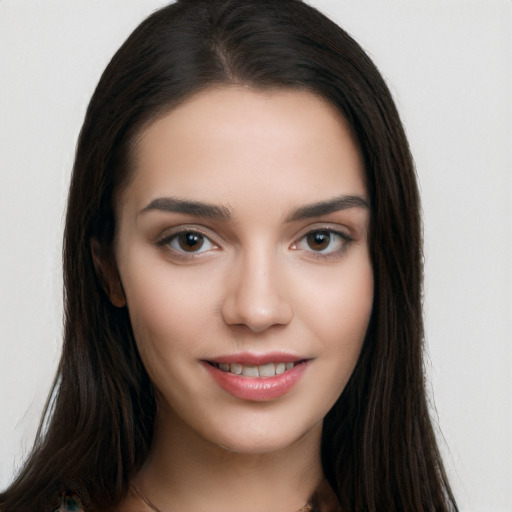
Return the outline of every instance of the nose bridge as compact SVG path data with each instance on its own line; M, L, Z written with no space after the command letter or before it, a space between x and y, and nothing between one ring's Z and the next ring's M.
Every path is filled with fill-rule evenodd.
M263 244L258 245L254 244L251 248L240 252L236 262L230 273L227 291L223 306L223 312L224 320L231 325L244 325L254 332L261 332L274 325L283 325L288 323L293 315L292 307L287 295L285 283L285 278L282 274L281 263L279 256L274 250L266 248Z

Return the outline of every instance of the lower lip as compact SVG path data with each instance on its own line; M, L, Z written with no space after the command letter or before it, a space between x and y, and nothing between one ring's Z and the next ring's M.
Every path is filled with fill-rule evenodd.
M220 387L232 395L243 400L256 401L270 401L281 397L288 393L292 388L302 377L309 362L305 361L294 366L293 368L273 377L246 377L223 371L216 367L204 361L206 369Z

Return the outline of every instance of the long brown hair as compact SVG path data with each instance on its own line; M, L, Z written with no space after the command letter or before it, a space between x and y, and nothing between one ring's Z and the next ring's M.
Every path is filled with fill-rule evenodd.
M361 152L371 204L370 248L375 280L375 292L372 316L360 358L346 389L325 419L322 448L323 470L344 509L354 511L457 511L437 447L426 400L423 363L421 220L415 171L404 131L388 88L371 60L348 34L316 10L298 0L181 0L154 13L131 34L104 71L89 106L79 139L68 201L64 241L65 328L63 351L54 387L31 455L12 485L0 497L2 512L55 509L59 495L70 490L79 494L87 510L104 509L119 502L149 452L156 406L152 385L137 353L126 308L113 307L96 275L91 255L91 239L97 239L107 258L116 227L113 205L115 193L125 186L132 172L130 154L135 139L144 127L190 95L217 84L240 83L256 88L285 88L309 90L330 102L345 119Z

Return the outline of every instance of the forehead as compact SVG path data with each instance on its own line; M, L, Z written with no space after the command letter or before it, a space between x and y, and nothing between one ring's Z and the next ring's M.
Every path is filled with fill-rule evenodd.
M365 195L364 179L359 154L345 122L333 107L310 92L295 90L277 90L263 91L241 86L221 86L196 94L144 129L134 149L135 176L126 189L125 199L136 202L139 209L156 197L165 195L185 197L196 200L212 202L212 196L217 201L236 206L259 198L259 207L264 207L265 199L274 200L280 197L281 203L308 202L346 193Z

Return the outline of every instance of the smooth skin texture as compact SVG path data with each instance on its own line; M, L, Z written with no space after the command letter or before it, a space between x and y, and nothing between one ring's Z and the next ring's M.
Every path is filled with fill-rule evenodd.
M373 277L367 242L369 211L361 161L354 141L339 114L328 104L307 91L280 90L262 91L240 86L219 86L195 95L143 130L135 149L135 175L117 199L116 268L107 277L112 303L128 308L138 349L159 397L153 450L135 483L162 511L291 512L302 506L322 478L320 447L322 420L344 389L359 356L372 308ZM208 371L205 361L239 354L262 355L280 351L307 362L302 376L288 392L274 399L245 400L221 388ZM142 505L130 496L119 510L141 510Z

